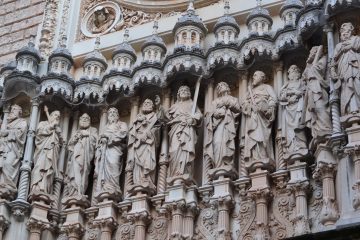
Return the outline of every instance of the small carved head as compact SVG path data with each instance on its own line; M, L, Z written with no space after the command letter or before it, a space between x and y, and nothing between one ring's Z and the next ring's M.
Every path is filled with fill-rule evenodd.
M117 109L113 107L109 109L107 113L108 122L110 123L114 123L118 121L119 119L119 113Z
M11 108L10 112L8 116L8 120L13 120L18 118L22 116L22 109L19 105L15 104L11 106Z
M264 72L260 71L256 71L253 76L253 78L252 85L255 86L260 85L260 84L265 82L266 78L266 76Z
M55 123L59 124L60 120L60 115L61 117L60 111L56 110L52 112L49 117L50 117L49 119L50 123Z
M308 63L312 63L313 59L314 60L318 50L321 46L315 46L311 48L307 61ZM323 52L320 52L319 57L323 56Z
M90 116L86 113L84 113L79 119L79 127L83 129L88 128L90 126L91 120Z
M190 89L188 86L184 85L182 86L178 89L177 98L178 101L183 101L187 100L191 98L191 94Z
M352 23L350 22L346 22L348 23L344 23L341 25L340 32L340 37L341 41L344 41L350 39L351 35L352 36L354 32L354 27Z
M104 7L99 6L95 11L94 14L94 23L96 27L101 27L104 22L108 20L109 16L109 11Z
M288 70L288 77L290 81L297 81L299 80L301 76L301 72L300 68L296 65L291 65Z
M225 82L219 82L217 85L216 89L217 91L218 96L220 96L229 95L230 93L230 89L229 85Z
M154 105L152 100L150 99L145 99L145 100L142 105L142 112L145 114L152 112L153 112L154 108Z
M156 95L154 101L155 101L155 105L158 106L161 104L161 99L159 95Z

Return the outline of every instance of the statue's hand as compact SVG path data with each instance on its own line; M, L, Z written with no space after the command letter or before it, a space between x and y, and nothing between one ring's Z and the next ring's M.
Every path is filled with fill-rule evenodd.
M105 137L102 136L100 140L100 143L105 145L106 143L107 145L108 140L108 139L109 138Z
M0 131L0 136L3 137L4 137L8 136L9 132L7 130L4 130Z

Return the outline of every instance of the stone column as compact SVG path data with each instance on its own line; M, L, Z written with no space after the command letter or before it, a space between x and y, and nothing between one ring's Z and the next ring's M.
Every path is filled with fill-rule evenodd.
M4 239L3 238L3 235L5 231L9 225L10 223L4 216L0 216L0 240Z
M316 167L313 176L313 178L322 180L323 194L323 204L322 209L320 213L320 222L326 226L335 224L339 216L336 200L334 181L336 170L337 164L335 160L331 150L325 145L322 144L318 146L317 152L316 150L315 155L317 162Z
M185 201L181 200L180 201L171 203L170 206L172 219L171 230L171 239L177 240L181 240L182 239L183 227L183 222L185 205Z
M210 79L209 84L208 84L205 96L205 107L204 112L205 116L204 120L204 148L207 141L206 139L205 141L206 135L206 128L205 130L207 123L205 122L209 120L208 114L209 115L210 114L212 102L214 99L214 80L212 79ZM211 162L209 162L207 158L202 158L204 159L203 166L203 172L202 170L203 178L202 177L203 184L201 185L206 185L209 183L210 179L209 172L211 169Z
M118 224L117 223L114 219L110 218L106 219L104 219L96 224L97 225L99 226L101 232L100 237L101 240L111 240L112 234L112 233L116 228Z
M32 107L29 125L29 128L27 134L26 142L22 164L20 170L20 177L18 189L18 195L16 200L11 203L11 207L14 215L19 217L23 216L25 211L29 208L30 205L27 201L28 194L30 181L31 168L33 156L34 148L34 143L35 133L38 121L39 109L39 105L40 99L35 97L32 101Z
M354 162L354 175L355 183L352 187L352 188L354 191L353 202L353 206L356 210L360 208L360 148L358 147L354 147L353 149L346 151L351 155Z
M279 107L277 113L277 118L276 122L277 126L276 137L275 141L276 147L276 169L279 170L286 170L286 163L284 159L283 145L282 132L282 126L283 122L282 115L283 117L283 112L281 107ZM276 76L274 85L275 85L274 89L277 95L279 95L279 94L283 85L284 66L283 62L278 62L274 67L275 72L274 70L275 76Z
M109 110L105 108L103 109L102 109L100 121L99 126L99 135L101 135L102 134L107 121L107 110ZM77 113L77 117L78 119L78 115ZM75 122L75 117L74 120Z
M288 183L288 188L292 190L295 196L296 201L295 210L295 216L293 220L294 226L294 235L297 236L309 233L310 231L308 215L307 200L307 192L309 189L309 182L307 177L306 170L307 164L303 162L297 161L295 163L288 167L290 174L290 180Z
M64 167L66 154L67 144L69 126L70 116L70 112L68 108L65 108L63 112L64 116L62 126L63 143L62 144L59 160L58 164L59 176L55 176L54 188L53 193L55 197L55 199L53 203L54 208L58 208L60 207L59 200L60 202L61 189L64 179L63 179L65 171Z
M239 163L239 174L240 178L248 178L248 173L246 167L245 169L244 154L244 147L245 141L244 143L245 129L245 115L241 113L241 120L239 130L240 128L240 135L239 133L240 142ZM248 83L248 75L249 75L247 71L243 71L239 79L239 99L240 103L246 96L247 89Z
M334 83L332 79L330 79L330 101L332 119L333 135L337 135L341 134L340 112L340 104L339 91L334 89ZM334 43L333 23L327 23L324 27L323 29L327 36L328 54L328 65L329 65L333 57L335 44ZM328 73L326 77L330 77L328 75Z
M4 113L1 126L1 130L5 130L6 129L8 120L7 119L10 111L10 107L11 107L9 103L4 103L4 107L3 111Z
M231 240L230 223L230 211L234 204L234 202L231 196L226 196L228 197L219 198L217 202L218 206L218 232L219 240Z
M159 164L160 166L158 178L157 189L157 193L160 194L165 192L166 188L166 183L168 164L168 153L169 145L168 140L169 142L168 135L168 128L166 124L165 123L162 127L162 136L160 154ZM171 93L169 89L166 89L163 95L164 102L163 100L163 107L166 112L170 107L170 103Z
M129 190L129 186L133 185L133 169L126 166L125 171L125 185L124 189L125 195L124 193L125 198L129 198L130 196ZM135 120L138 113L139 107L139 97L134 97L131 101L131 108L130 119L130 123L129 125L131 125L134 121ZM129 159L127 159L127 164L129 163ZM131 126L129 126L130 129Z
M134 240L141 240L146 239L146 228L149 221L149 215L146 211L135 214L133 214L130 218L134 224L135 228L135 231Z
M48 224L38 220L33 219L29 219L28 223L27 224L28 229L30 233L29 238L29 240L41 240L41 235L42 231L49 227Z
M183 238L186 239L193 239L194 231L194 221L197 210L197 206L193 204L191 204L186 207L187 208L185 213L184 216L184 223L183 228L184 226L183 233Z
M83 235L84 235L85 229L79 224L73 224L65 227L64 230L67 234L68 238L68 240L81 240Z

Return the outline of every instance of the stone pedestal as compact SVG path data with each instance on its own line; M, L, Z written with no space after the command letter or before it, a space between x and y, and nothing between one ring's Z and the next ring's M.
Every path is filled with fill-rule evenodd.
M136 240L140 240L145 239L146 235L146 228L150 220L150 208L148 202L148 197L147 195L140 192L137 192L136 196L132 197L131 199L132 203L132 207L130 212L128 214L128 219L129 219L134 223L135 227L135 235L134 239Z
M66 218L65 222L62 227L62 231L67 233L67 236L72 240L80 240L85 231L84 226L84 210L80 207L75 206L68 209L64 210L65 216L66 214Z
M0 240L2 240L3 235L7 228L10 223L9 219L10 215L10 213L7 205L7 201L2 199L0 201Z
M40 240L41 235L42 231L49 228L50 226L47 216L50 209L50 204L52 203L47 204L41 201L34 201L31 205L32 210L31 211L30 217L27 224L30 234L29 240Z
M115 228L116 230L117 224L118 226L117 219L117 211L115 203L112 201L104 201L102 202L97 204L98 210L99 208L98 216L94 219L93 224L97 226L100 229L101 233L101 240L111 240L112 233Z
M345 152L351 157L354 164L354 184L351 188L354 190L352 202L354 209L360 209L360 124L360 113L356 114L348 115L342 118L342 123L346 128L346 132L348 136L348 143L345 147Z
M295 215L292 220L294 224L294 235L297 236L309 233L310 229L308 215L307 191L309 190L309 183L306 171L307 165L306 163L298 161L288 167L290 174L290 180L287 187L292 190L295 196L296 202L295 211Z
M197 210L197 203L196 186L192 186L188 187L183 183L179 184L176 184L173 186L168 187L168 192L164 204L170 213L172 220L171 224L172 226L171 235L171 239L178 239L176 240L185 239L192 239L194 232L194 221Z
M336 199L335 190L334 180L336 172L337 163L330 148L324 144L320 144L317 149L315 153L316 161L316 167L314 171L313 177L322 181L323 193L323 204L322 209L320 213L320 222L325 226L331 225L335 224L339 216Z
M257 168L254 173L250 174L251 182L251 187L248 191L250 195L254 200L256 205L256 221L255 238L259 240L263 240L268 239L269 235L268 222L268 199L270 196L270 186L268 178L268 171Z

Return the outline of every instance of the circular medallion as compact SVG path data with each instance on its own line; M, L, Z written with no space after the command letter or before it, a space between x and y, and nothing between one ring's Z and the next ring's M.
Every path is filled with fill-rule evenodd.
M122 12L120 8L116 3L112 2L103 2L96 5L87 12L84 17L81 23L81 30L84 35L88 37L96 37L107 33L113 29L118 22L123 20Z

